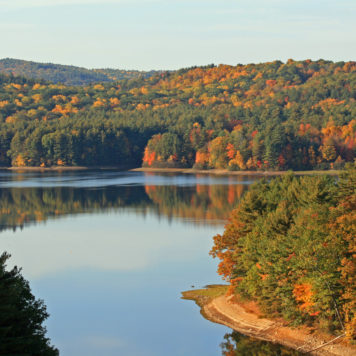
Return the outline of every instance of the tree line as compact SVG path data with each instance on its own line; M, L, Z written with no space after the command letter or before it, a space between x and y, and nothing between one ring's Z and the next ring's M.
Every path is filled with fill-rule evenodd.
M289 60L286 64L278 61L268 63L230 66L224 65L189 68L173 72L163 72L149 77L80 86L53 84L44 81L4 75L0 75L0 164L4 166L99 165L142 165L152 167L193 167L201 169L220 168L235 170L293 170L341 168L355 158L356 140L356 62L304 61Z

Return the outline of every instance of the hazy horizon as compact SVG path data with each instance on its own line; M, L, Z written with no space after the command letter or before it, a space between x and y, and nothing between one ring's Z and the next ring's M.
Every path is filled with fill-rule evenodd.
M157 69L146 69L148 70L133 68L111 67L86 67L82 65L77 65L65 63L48 62L28 60L27 59L17 58L4 57L0 59L0 61L8 59L11 60L16 60L36 63L45 64L50 64L66 66L70 66L92 70L112 69L116 70L137 71L147 72L152 71L174 71L194 67L201 67L211 65L219 66L220 65L228 65L235 66L240 64L243 65L254 64L258 64L270 62L279 61L285 63L289 60L282 61L284 60L276 59L271 61L261 62L236 63L235 64L223 63L196 64L189 67L181 67L174 69L159 68ZM297 60L291 57L292 60L299 61L311 60L314 61L322 60L327 61L338 62L340 61L332 61L331 59L325 58L312 59L308 58L300 59ZM346 61L348 60L339 60L342 62L349 62L354 60Z
M230 0L191 0L70 0L0 0L0 25L3 35L0 58L16 58L38 62L79 66L87 68L114 68L136 70L174 70L188 67L222 63L230 65L267 62L275 60L285 61L290 58L297 60L308 59L317 60L321 58L334 61L348 61L356 59L356 25L354 18L356 3L351 0L341 0L337 2L326 0L305 1L255 0L238 2Z

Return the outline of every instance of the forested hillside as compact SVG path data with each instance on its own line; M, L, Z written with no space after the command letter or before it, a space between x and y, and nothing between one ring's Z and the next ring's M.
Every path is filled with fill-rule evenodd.
M142 165L157 167L227 168L233 170L253 170L320 169L339 168L355 158L356 138L356 62L298 61L289 60L286 64L279 61L268 63L230 66L226 65L199 67L157 74L151 77L81 86L69 86L20 77L0 76L0 164L4 166L96 165Z
M211 254L220 259L219 271L231 284L231 292L256 301L267 315L277 317L281 316L295 325L302 323L312 325L325 331L341 334L345 332L348 338L356 340L356 283L355 274L356 262L355 258L356 212L356 169L354 165L336 181L330 177L297 177L290 175L274 179L270 182L261 181L250 188L232 214L223 234L215 236Z
M0 60L0 73L18 76L22 76L33 79L41 79L55 83L60 83L68 85L86 85L99 82L111 82L120 80L138 78L142 77L146 78L159 73L156 71L147 71L149 72L132 70L106 69L88 69L80 67L66 65L62 65L50 63L41 63L8 58Z

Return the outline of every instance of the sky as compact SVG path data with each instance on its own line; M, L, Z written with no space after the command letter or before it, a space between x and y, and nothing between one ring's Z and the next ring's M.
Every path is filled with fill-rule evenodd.
M1 37L0 58L8 57L36 61L75 65L90 68L111 68L144 70L157 69L177 69L194 65L254 63L278 60L326 59L336 61L356 60L356 0L168 0L0 0L0 31Z

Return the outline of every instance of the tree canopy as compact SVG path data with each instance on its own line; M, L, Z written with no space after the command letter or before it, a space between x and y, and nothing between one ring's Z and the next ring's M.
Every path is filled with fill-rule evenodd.
M121 165L169 167L224 168L232 170L293 170L342 168L346 162L352 162L356 155L356 62L304 61L289 60L286 64L278 61L266 63L231 66L223 65L191 68L172 72L163 72L147 77L77 86L50 83L37 79L0 75L0 165L6 166L97 165Z
M337 181L329 176L297 177L290 174L267 181L261 181L251 187L232 214L223 234L214 236L214 246L211 251L212 256L217 257L221 260L218 271L231 285L231 293L238 293L247 298L251 298L257 301L267 315L281 316L295 324L306 323L332 332L345 331L349 338L356 338L356 317L355 312L356 290L355 270L356 202L356 167L351 167Z
M6 270L6 262L10 256L4 252L0 257L0 355L37 356L59 356L58 350L50 345L50 340L45 336L46 330L42 323L49 317L43 301L35 298L32 293L28 282L21 275L21 270L15 267L11 270Z

